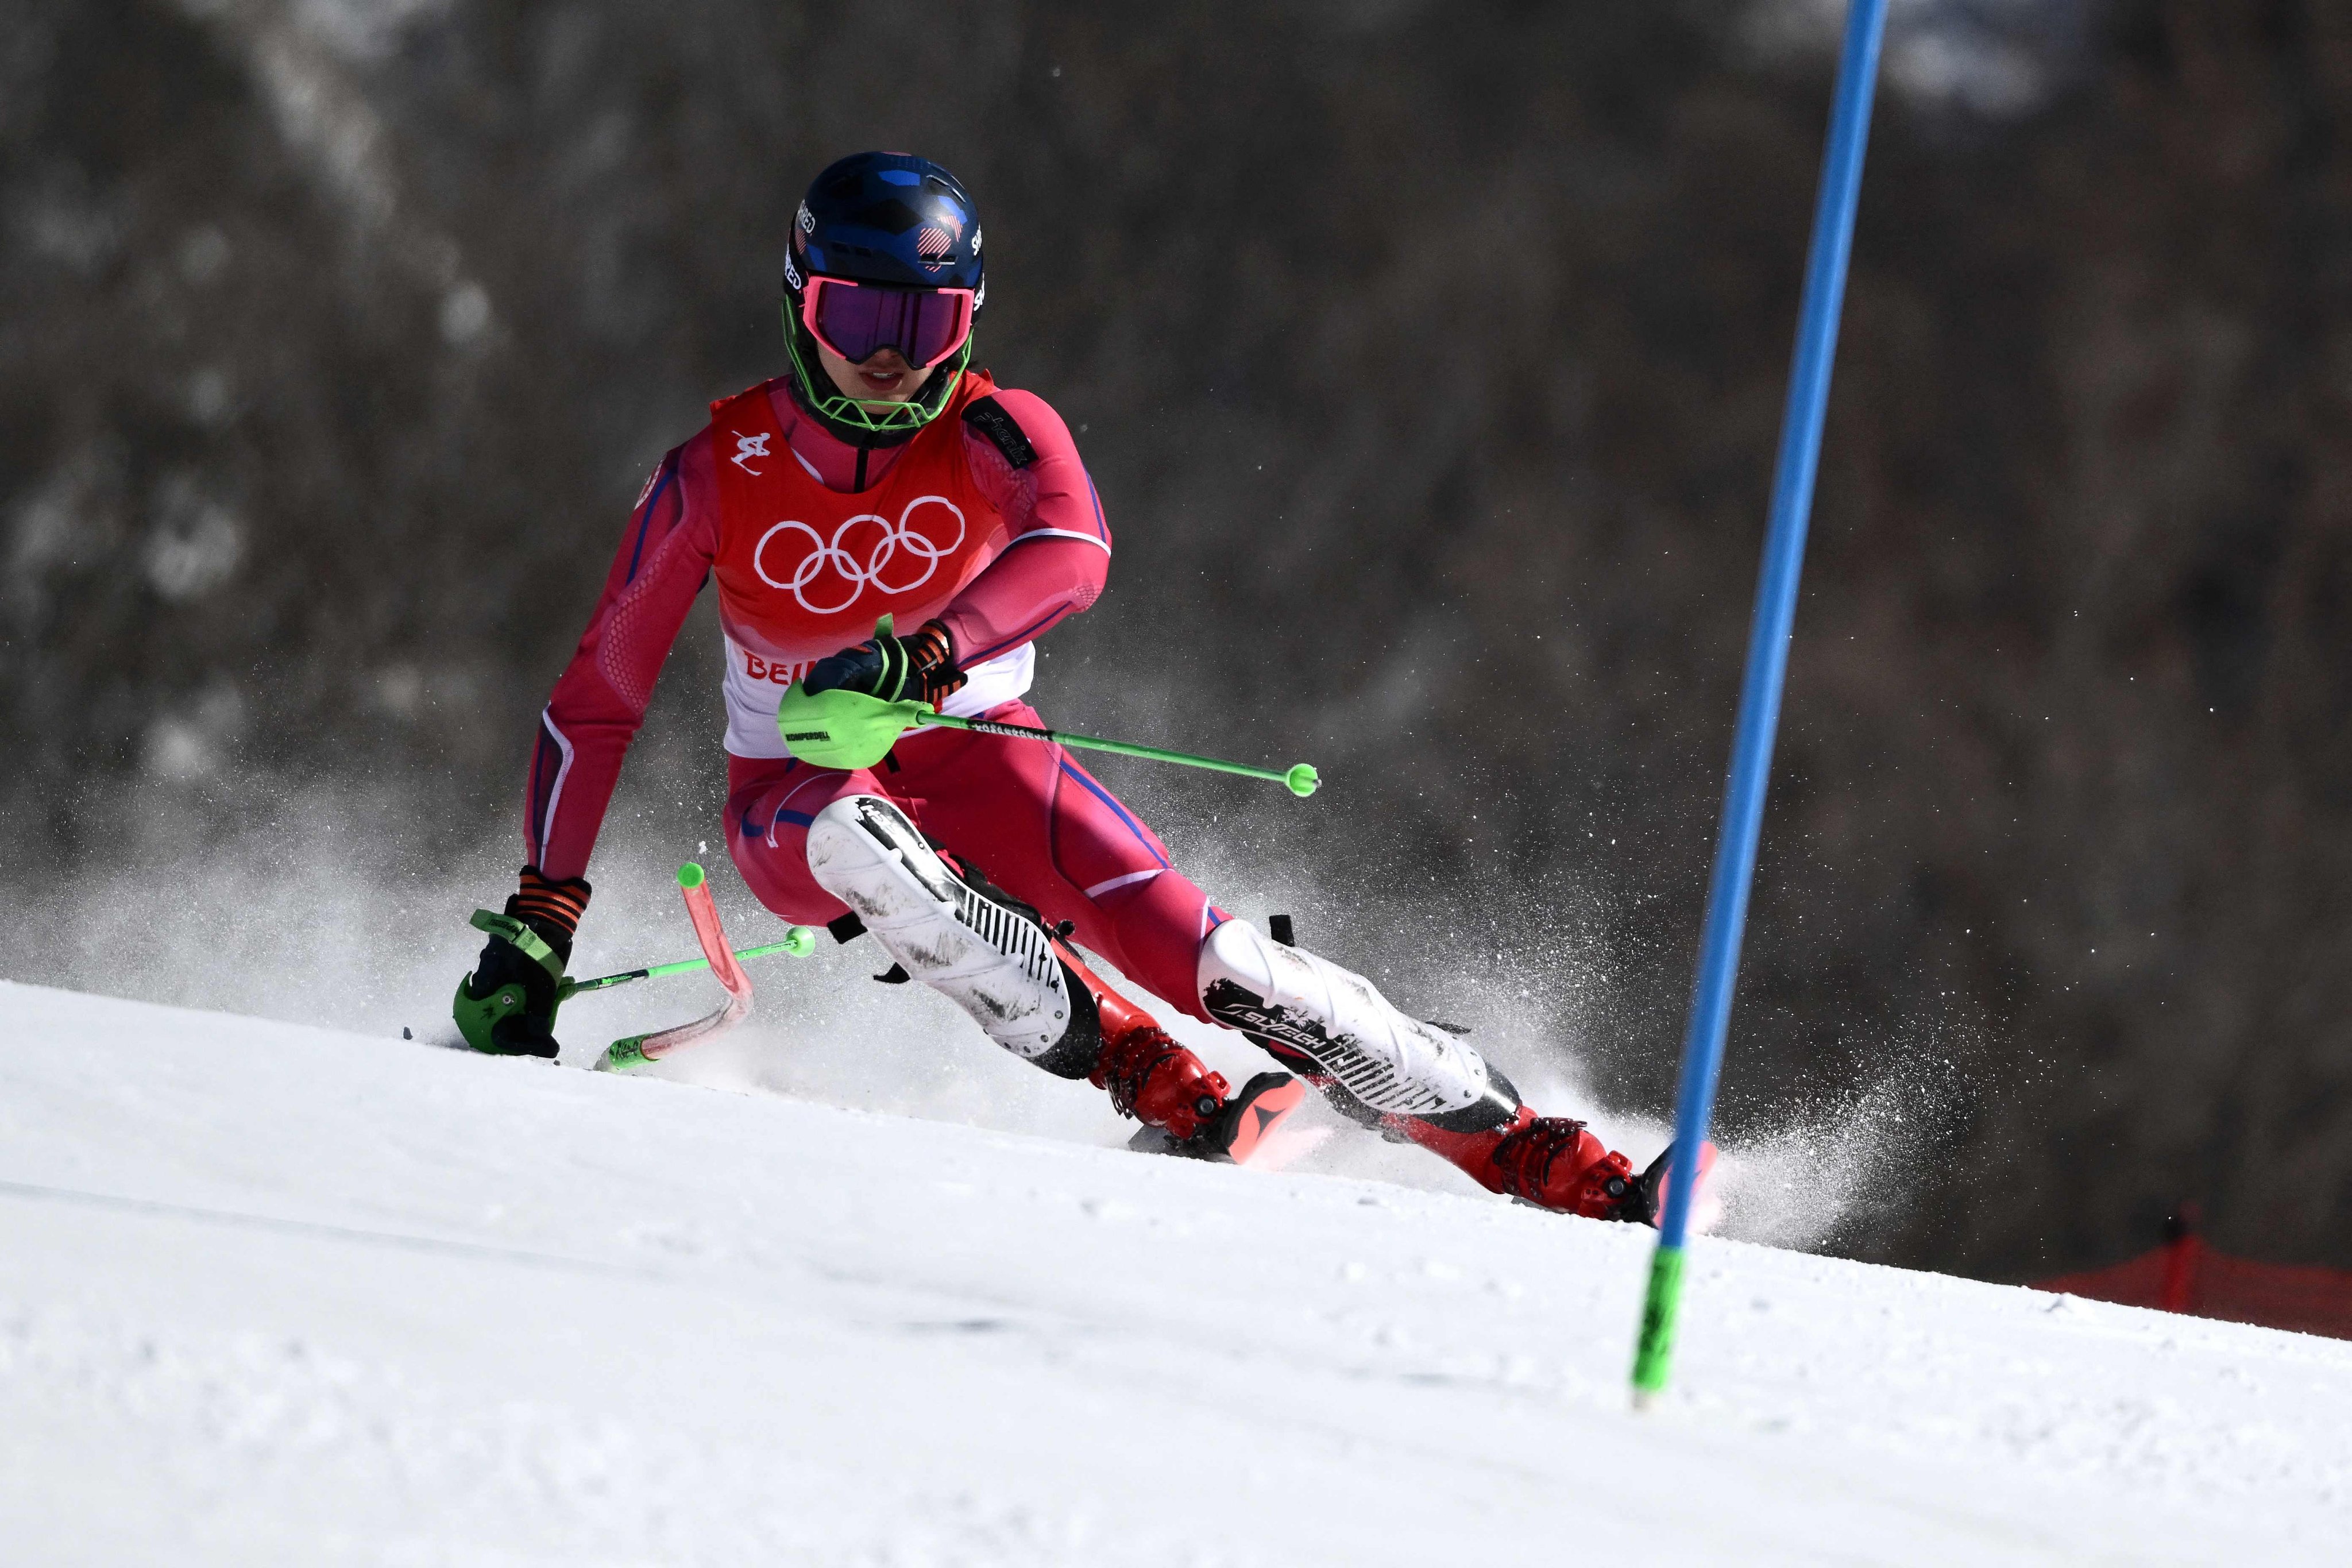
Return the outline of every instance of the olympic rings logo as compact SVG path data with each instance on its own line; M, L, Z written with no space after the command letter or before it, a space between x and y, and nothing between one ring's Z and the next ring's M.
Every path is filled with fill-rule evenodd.
M858 514L839 524L828 542L813 526L795 521L780 521L764 533L755 547L751 564L760 579L773 588L791 592L803 608L815 615L831 615L850 609L870 584L887 595L905 595L923 586L935 573L940 561L953 555L965 541L966 519L961 509L942 496L925 495L908 502L896 526L879 513ZM806 536L809 548L783 579L771 574L764 564L764 552L777 535L794 531ZM955 522L954 538L942 543L910 526L918 509L931 505L945 508ZM871 542L855 541L865 551L862 561L845 542L863 524L880 531ZM920 563L920 570L901 583L887 579L895 563L901 574L912 571L912 563ZM808 591L815 586L823 603L812 603ZM831 602L844 586L847 595Z

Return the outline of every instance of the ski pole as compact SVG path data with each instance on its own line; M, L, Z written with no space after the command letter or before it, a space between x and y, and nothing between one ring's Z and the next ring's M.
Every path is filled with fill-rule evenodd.
M705 956L625 971L593 978L563 980L558 987L558 1002L580 994L611 988L644 979L709 970L711 962ZM740 962L782 952L803 958L815 950L815 932L809 927L794 925L782 942L734 951L733 956Z
M1637 1408L1660 1392L1668 1380L1679 1310L1690 1208L1724 1052L1792 629L1886 13L1885 0L1855 0L1850 7L1823 161L1758 593L1684 1052L1670 1170L1642 1316L1632 1379Z
M917 727L946 727L978 733L1059 743L1066 746L1160 761L1283 784L1298 797L1312 795L1319 786L1319 775L1312 764L1302 763L1285 770L1276 770L1135 743L1089 737L1046 729L945 715L925 710L915 719Z
M907 730L920 726L944 727L1008 738L1057 742L1071 748L1108 752L1279 783L1301 798L1313 795L1320 784L1318 771L1305 762L1281 771L1165 749L1032 727L939 714L928 704L911 700L888 701L841 687L811 695L797 679L779 700L778 731L793 756L812 765L852 771L877 764ZM887 618L877 631L887 631Z

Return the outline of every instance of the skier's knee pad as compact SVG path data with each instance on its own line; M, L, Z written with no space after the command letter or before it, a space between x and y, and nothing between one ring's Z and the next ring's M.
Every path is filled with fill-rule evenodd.
M1238 1031L1324 1084L1342 1110L1369 1112L1359 1120L1411 1117L1452 1131L1476 1132L1511 1121L1520 1108L1516 1089L1475 1051L1444 1030L1401 1013L1366 979L1304 950L1271 942L1243 920L1230 920L1215 928L1202 944L1197 980L1203 1004L1213 1020Z
M807 859L814 880L848 907L908 973L956 1002L998 1045L1063 1077L1083 1078L1093 1069L1099 1048L1099 1027L1092 997L1069 981L1048 932L1033 914L957 877L898 807L878 796L843 796L817 813L807 832Z

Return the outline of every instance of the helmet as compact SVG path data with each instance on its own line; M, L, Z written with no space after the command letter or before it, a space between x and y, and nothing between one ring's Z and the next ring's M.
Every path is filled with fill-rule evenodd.
M904 153L868 152L841 159L817 175L797 210L783 268L783 324L792 373L788 379L798 402L833 435L863 445L894 445L908 438L936 417L954 394L972 353L969 337L941 363L917 395L902 403L867 403L844 395L824 373L801 306L812 278L836 278L899 288L970 289L972 319L984 300L981 228L972 199L950 172L929 160Z

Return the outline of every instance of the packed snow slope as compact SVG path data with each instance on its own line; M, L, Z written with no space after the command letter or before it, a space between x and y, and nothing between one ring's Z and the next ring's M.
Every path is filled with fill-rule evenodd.
M2352 1346L1715 1240L1696 1246L1676 1385L1659 1408L1630 1413L1623 1384L1648 1233L1348 1177L1213 1167L1101 1147L460 1053L417 1044L0 984L0 1556L12 1564L1494 1564L2352 1561Z

